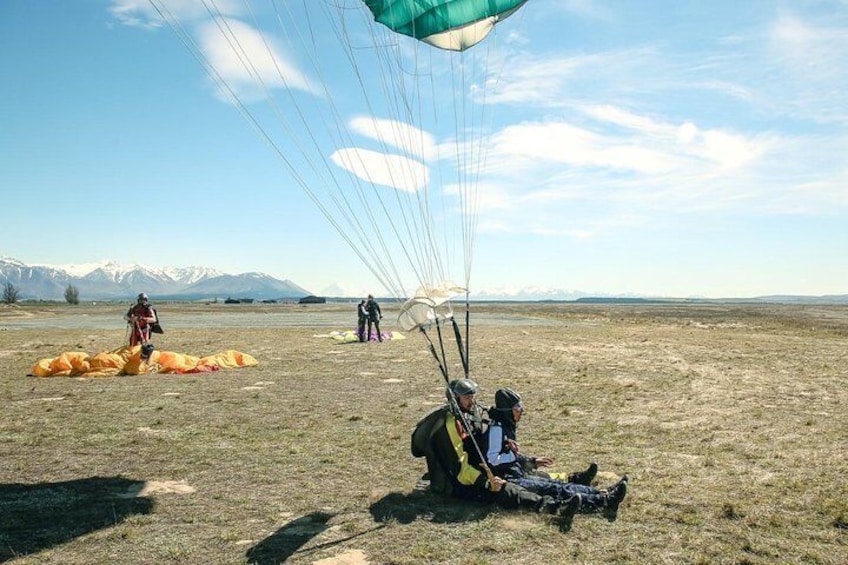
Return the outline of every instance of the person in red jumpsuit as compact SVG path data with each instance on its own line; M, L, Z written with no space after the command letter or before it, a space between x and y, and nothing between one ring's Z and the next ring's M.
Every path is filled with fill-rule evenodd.
M157 321L155 312L149 302L148 296L144 293L140 293L137 298L137 303L130 308L124 316L130 326L130 339L129 343L130 347L140 344L144 345L149 341L150 337L151 326Z

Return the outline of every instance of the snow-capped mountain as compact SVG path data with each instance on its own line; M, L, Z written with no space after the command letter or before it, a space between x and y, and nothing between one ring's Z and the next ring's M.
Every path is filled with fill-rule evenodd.
M228 275L214 269L199 266L154 268L140 265L122 265L113 261L105 261L76 265L28 265L14 258L0 257L0 284L10 282L18 288L21 298L51 300L63 300L65 291L69 284L75 286L82 300L102 300L131 299L139 292L143 291L159 299L199 299L231 296L250 297L259 299L300 298L311 293L290 281L282 281L261 273L247 273L239 275Z
M220 276L225 274L217 270L207 267L195 266L188 267L166 267L162 269L165 274L175 280L181 281L187 284L193 284L203 280Z
M59 269L48 267L35 267L27 265L17 259L6 257L0 257L0 284L10 282L16 285L21 293L21 297L27 297L29 293L33 296L56 296L63 297L68 278L67 273ZM25 286L27 289L26 293L22 290Z
M130 281L135 277L142 276L165 282L178 282L184 284L192 284L204 279L219 276L225 273L211 268L198 266L180 267L167 267L159 268L136 264L124 265L110 260L96 262L68 265L32 265L36 267L44 267L63 271L72 276L80 278L90 276L95 279L104 280L110 280L119 284Z
M274 299L297 299L314 294L289 280L280 280L262 273L225 274L214 269L200 266L155 268L138 265L124 265L111 261L72 265L28 265L14 258L0 256L0 286L10 282L17 288L21 299L63 300L68 285L76 286L81 300L132 300L141 291L148 293L153 300L195 300L235 298ZM629 294L613 294L533 286L520 288L508 287L493 287L470 293L470 299L481 301L565 301L585 300L605 302L651 300L678 300L711 301L702 297L668 298ZM757 297L713 299L723 301L754 301L771 303L848 304L848 295L808 296L777 295ZM381 288L368 289L358 288L342 283L337 283L322 289L320 296L340 298L360 299L370 293L380 296Z
M474 300L529 300L533 301L546 300L574 300L589 296L603 296L603 294L594 293L590 293L578 290L567 290L536 286L517 288L513 287L493 288L489 288L476 292L472 292L470 297Z

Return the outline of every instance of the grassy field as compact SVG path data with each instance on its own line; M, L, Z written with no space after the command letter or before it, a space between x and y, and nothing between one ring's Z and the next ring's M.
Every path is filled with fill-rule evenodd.
M481 401L489 404L496 389L508 385L523 394L527 410L519 431L525 453L555 456L557 470L569 471L598 461L604 483L625 472L631 476L630 491L614 523L597 516L577 516L572 531L562 534L549 518L454 502L415 490L425 462L409 455L409 434L417 419L443 398L442 380L421 336L378 344L341 344L314 335L351 326L353 306L238 305L245 315L308 320L281 326L221 327L224 306L159 304L166 331L156 348L202 356L234 348L258 358L259 367L194 375L155 375L93 379L26 377L36 360L76 349L94 354L123 344L122 306L0 306L0 563L317 563L326 564L675 563L848 564L848 307L708 305L703 306L475 305L471 347L472 377L482 386ZM115 328L86 327L85 319L115 316ZM387 329L392 329L392 305L385 304ZM80 323L65 329L69 316ZM323 324L308 325L311 314Z

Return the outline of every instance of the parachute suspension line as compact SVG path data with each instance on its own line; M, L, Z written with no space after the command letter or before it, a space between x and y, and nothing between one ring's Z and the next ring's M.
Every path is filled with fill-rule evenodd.
M343 34L339 34L341 44L354 71L361 88L364 100L372 117L372 122L377 139L384 153L389 153L389 143L383 135L376 118L376 113L362 74L355 57L345 28ZM408 262L414 267L414 262L396 221L376 186L371 182L374 195L382 210ZM390 86L388 77L393 75L388 72L381 72L381 85L386 101L395 105L394 115L398 115L398 95L392 96L393 90ZM410 219L403 206L399 206L399 211L407 237L416 232L415 228L410 228ZM380 56L381 50L373 42L371 52L376 56L376 60L383 70L387 67ZM394 295L399 297L407 295L401 283ZM374 230L381 239L383 235L378 228L378 224L374 221ZM391 260L391 253L383 243L385 257ZM393 124L395 136L399 139L402 137L397 130L397 126ZM390 168L388 172L394 185L394 171ZM394 192L396 200L400 197L396 188ZM362 168L367 171L364 163L360 161ZM344 22L343 18L339 16L339 21ZM416 249L412 247L413 254Z
M479 104L480 110L479 117L472 113L472 128L479 128L480 133L472 138L472 146L469 150L472 155L470 167L470 180L466 194L466 200L463 207L464 250L465 282L465 288L470 290L473 258L474 241L477 227L480 175L485 166L487 155L486 147L489 147L486 139L491 128L486 125L487 106L486 102L487 86L487 78L485 74L490 56L491 40L486 42L486 52L481 55L475 50L472 63L476 70L478 55L483 57L483 70L480 75L475 71L472 76L480 76L479 90L482 91L482 100ZM476 93L469 93L473 104ZM474 124L474 118L478 118L478 122Z
M454 52L451 62L454 85L454 118L457 137L456 142L455 154L457 173L457 191L459 199L459 209L462 249L457 252L462 254L464 270L464 288L470 288L471 263L474 231L476 225L477 179L482 166L480 159L483 134L478 132L480 125L477 118L473 101L472 85L477 71L477 50ZM480 87L485 90L485 81ZM481 108L481 115L485 109Z
M328 191L328 196L351 226L355 226L361 245L369 252L366 254L358 250L348 235L329 214L325 213L331 223L344 237L348 243L356 252L382 284L397 296L405 295L395 264L391 262L391 255L380 231L377 227L377 221L365 197L359 179L351 174L351 178L356 182L357 192L363 212L362 213L369 217L372 229L370 233L379 243L383 253L378 252L370 242L369 233L359 220L360 215L353 208L332 171L322 159L333 182L328 184L336 187L337 195ZM333 98L330 94L325 81L321 76L320 65L315 64L315 59L313 56L313 66L320 78L327 99L336 118L336 124L341 124L342 120L336 105L332 103ZM300 106L294 97L290 95L292 105L297 111L316 149L318 146L311 128L307 125ZM262 36L270 57L274 62L281 80L285 83L285 79L269 46L267 40ZM336 132L339 138L345 137L346 131L341 126L337 125ZM266 96L270 105L274 99L266 87ZM391 216L381 202L387 217L392 225ZM286 28L282 25L276 5L274 5L279 20L284 33ZM361 82L361 88L367 99L367 90ZM302 150L304 159L308 160L308 151ZM261 82L258 71L251 74ZM381 258L389 258L388 267ZM351 58L352 67L356 65L355 59ZM352 145L348 135L345 141ZM313 47L315 43L314 36L311 34ZM291 135L293 139L297 140L299 136ZM286 124L285 120L280 117L281 123ZM341 143L337 141L335 146L340 147ZM348 43L340 40L343 46ZM294 18L289 10L290 19ZM319 173L316 169L312 166L314 172ZM312 31L310 23L308 30ZM372 183L375 193L379 197ZM282 116L279 111L277 116ZM314 53L310 51L310 56Z
M489 480L493 482L493 475L490 468L486 465L484 456L465 413L461 410L450 386L450 380L446 362L441 359L436 351L435 346L423 326L421 326L420 330L428 344L428 348L438 363L440 371L445 382L446 390L446 395L449 401L451 410L457 420L460 421L463 428L474 446L482 467L486 473ZM439 331L439 337L441 345L441 332ZM438 321L435 327L439 328ZM444 355L444 350L442 347L442 355Z
M466 194L464 178L466 130L465 117L465 67L463 63L463 52L458 52L455 57L451 57L451 73L454 83L453 90L454 94L453 109L456 136L454 152L457 180L457 193L459 200L459 214L463 227L465 220L464 216L466 208ZM465 231L464 226L462 230L463 240L463 252L466 246L465 239ZM464 282L467 289L467 281Z
M467 356L467 352L463 346L463 341L460 329L454 317L451 317L452 324L457 345L464 372L466 379L469 375L469 362Z
M487 465L485 457L474 434L474 430L468 420L467 414L460 409L457 399L451 390L446 361L443 363L439 358L437 354L433 343L422 326L421 330L427 341L431 352L437 360L439 364L440 370L445 382L447 397L449 401L451 410L457 420L460 421L476 452L479 458L481 468L486 474L490 484L494 484L494 477L490 467ZM445 354L439 323L437 319L436 323L443 359ZM467 368L464 375L468 376Z
M150 4L159 15L168 25L189 52L201 65L213 81L233 103L239 112L278 157L294 180L304 191L325 217L363 262L369 264L368 259L355 245L321 200L316 195L294 165L262 125L253 113L249 111L245 103L205 56L186 30L181 26L171 12L165 7L164 3L153 0L149 0ZM208 12L214 16L208 5L204 4ZM304 150L304 159L308 160L307 154ZM238 57L238 51L233 47ZM219 16L223 17L218 9ZM250 72L249 68L245 69Z
M470 316L469 291L466 287L465 300L465 337L466 335L465 344L465 356L468 361L470 371Z
M442 362L437 353L434 345L423 326L421 326L420 331L427 341L429 349L439 365L440 371L445 382L446 394L451 411L456 419L460 422L462 426L472 443L479 458L480 464L490 482L493 482L493 474L490 468L486 463L486 459L473 432L474 431L467 419L467 415L461 410L450 386L450 382L447 365Z
M435 167L438 178L437 186L442 188L438 193L439 209L443 211L441 224L442 242L437 241L435 236L436 220L432 213L432 203L431 199L433 195L428 192L425 196L426 200L424 205L428 213L426 217L429 224L430 244L434 261L433 270L439 274L431 280L444 280L448 278L447 265L451 264L449 251L450 229L447 219L449 215L445 213L447 206L446 196L444 188L446 184L445 174L442 166ZM436 102L438 98L434 75L431 71L429 75L429 95L432 102L432 116L435 132L440 131L440 115ZM437 164L442 162L442 144L437 142L435 146L435 152L434 159ZM435 50L429 49L425 51L429 59L429 68L433 69L435 64L434 59ZM444 262L440 261L440 257L444 257ZM440 252L441 245L445 248Z
M488 111L487 97L488 89L488 78L486 74L492 56L491 52L494 38L490 35L485 42L485 50L480 46L470 55L471 82L477 81L476 85L468 87L471 109L470 127L472 131L481 132L470 137L468 151L469 155L468 170L469 179L466 186L465 199L462 210L465 276L465 288L470 289L474 253L473 253L478 220L479 202L479 181L481 174L485 169L488 156L488 137L491 130L492 113ZM474 111L475 107L479 108L479 113ZM495 25L493 32L498 29Z
M413 235L419 233L416 257L420 266L417 271L419 279L422 284L446 278L444 266L440 261L441 254L437 251L439 246L436 241L429 188L416 192L420 212L417 217L421 218L421 229L416 230ZM398 116L402 114L399 108L405 108L410 119L413 118L410 113L415 107L419 116L423 116L423 104L413 105L412 100L419 100L423 98L420 90L415 90L413 95L406 95L407 90L404 83L397 83L396 87L392 89L405 104L398 104ZM395 55L394 67L401 69L404 67L398 41L393 37L391 44L395 47L392 51ZM432 62L432 49L427 50L416 42L414 46L416 55L423 49L429 54ZM416 57L416 63L413 71L416 76L423 74L420 69L420 59ZM419 139L423 139L424 132L416 129ZM434 95L433 100L433 113L437 115ZM394 76L394 73L382 73L382 76ZM432 83L433 73L429 74ZM440 275L436 280L435 273ZM387 67L392 64L386 63Z
M374 194L385 214L388 222L400 243L402 249L419 280L424 280L424 275L420 266L422 262L418 252L422 245L412 246L411 252L407 245L390 213L386 204L374 186ZM382 84L386 100L393 103L395 117L404 114L409 115L409 108L402 83L395 83L395 88L389 88L389 79L394 76L392 72L383 72L379 74L383 79ZM423 230L415 223L415 217L407 212L413 208L408 202L405 207L400 199L400 190L394 190L407 236L408 241L414 241ZM356 74L358 80L362 89L364 98L372 115L375 113L361 74L349 41L340 41ZM375 133L385 152L388 152L389 143L380 133L380 128L375 126ZM373 51L377 56L377 61L385 68L389 67L387 62L380 58L381 50L374 39ZM413 147L409 135L405 139L394 123L396 138L405 140L406 149ZM400 284L399 286L403 294L396 293L396 296L406 296ZM390 254L386 248L386 256L390 258ZM406 108L406 112L402 112L400 108ZM413 255L418 256L417 260L413 259ZM373 39L377 34L372 34ZM379 233L375 226L375 232ZM392 44L396 45L395 39Z
M286 142L278 141L249 106L239 83L228 84L223 67L218 71L189 34L172 14L167 15L166 0L148 0L204 69L217 87L276 154L294 180L377 279L397 297L408 296L397 268L398 253L392 253L385 237L393 233L398 244L420 282L427 283L445 279L450 237L443 237L445 252L438 252L442 245L436 220L446 220L451 214L434 215L435 196L442 196L442 210L447 210L444 189L435 193L413 173L418 170L410 159L407 177L415 180L416 190L391 189L400 212L390 212L392 201L377 184L381 179L368 178L365 155L361 150L343 150L353 145L351 128L346 127L339 104L346 98L331 96L332 81L321 72L319 48L331 34L316 35L311 8L329 16L335 8L338 17L319 20L329 26L354 72L372 120L374 136L387 155L392 147L401 147L427 165L433 145L439 151L439 143L432 144L424 128L403 127L402 123L424 123L426 97L418 80L406 80L404 60L410 40L380 28L381 33L370 33L371 53L383 71L376 76L387 104L376 105L371 101L381 89L369 88L361 69L341 11L360 16L368 12L358 0L356 9L342 0L302 0L306 19L294 16L295 0L270 0L281 28L311 47L302 52L311 59L320 86L293 84L268 36L261 31L253 5L243 1L254 22L259 41L246 42L241 28L224 11L229 7L220 0L200 0L224 41L254 88L262 93L274 117L288 137ZM478 128L474 112L469 113L466 58L472 55L434 50L414 41L412 78L422 76L428 60L433 119L439 122L438 101L449 89L437 90L434 70L444 54L450 57L450 68L457 70L442 78L453 81L457 181L465 252L466 288L470 279L471 245L476 219L476 187L468 181L480 173L480 151L469 144L469 136ZM321 128L338 151L334 154L347 163L345 176L326 158L319 142ZM396 119L380 122L374 107L387 107ZM305 118L311 103L320 109L317 120ZM285 102L274 94L282 85L288 93ZM437 153L435 166L440 178L444 171ZM380 37L391 37L388 49L378 43ZM391 177L400 173L397 167L385 168ZM296 96L295 88L308 92L309 96ZM256 58L256 44L265 52ZM358 177L353 171L354 165L364 174ZM288 143L301 153L293 156ZM371 19L364 18L373 27L379 27ZM393 177L391 186L402 186ZM475 55L469 62L478 62Z
M411 72L406 71L398 38L393 37L391 42L392 50L386 50L385 61L386 68L392 68L402 71L397 73L383 73L382 76L393 77L395 81L387 91L387 98L392 101L390 93L394 93L394 120L392 124L396 135L404 140L406 150L423 160L426 156L425 132L419 128L406 128L404 137L404 128L399 128L399 122L403 120L409 123L421 123L421 104L414 101L421 99L417 88L418 80L409 81L413 88L408 88L408 82L404 77L408 74L417 78L421 72L418 60L419 47L413 43L413 64ZM430 278L433 253L427 251L431 232L427 218L428 211L422 205L429 190L429 179L415 190L403 193L395 191L400 209L409 213L408 222L405 217L405 223L417 267L415 271L421 285ZM381 29L381 34L386 35L385 30ZM418 210L417 215L412 212Z
M223 78L191 39L189 34L184 30L166 7L155 0L148 0L153 8L168 25L181 41L186 48L207 72L217 86L224 91L242 115L259 135L266 141L282 160L297 183L309 192L309 188L304 179L299 175L297 170L261 125L254 115L249 111L237 94ZM316 204L323 209L320 202L310 194Z
M338 195L330 195L339 209L343 210L351 220L349 224L356 229L361 245L369 251L364 262L385 288L397 297L405 295L395 263L391 261L392 254L389 250L376 218L366 196L362 181L353 173L349 177L354 181L361 211L357 213L337 183ZM320 80L326 98L330 103L332 113L335 118L336 148L340 149L344 144L353 145L347 129L342 127L343 120L334 99L329 90L317 59L314 55L316 43L315 36L312 32L311 21L306 21L313 50L308 50L313 69ZM342 48L349 44L346 35L335 28L336 37ZM282 22L277 4L272 2L281 28L285 34L287 28ZM358 72L356 61L348 48L347 53L350 65ZM300 33L300 26L294 26L302 44L308 41ZM396 232L391 216L381 202L388 221ZM364 97L368 99L365 86L360 78L360 88ZM360 220L360 216L367 217L370 230L366 228ZM377 199L381 200L373 181L370 185ZM332 24L333 20L325 10L326 20ZM370 242L372 237L378 244L380 251ZM289 8L288 12L290 21L294 18ZM328 129L329 138L333 138L332 132ZM339 16L339 22L344 20ZM364 163L360 162L364 170Z
M419 214L410 216L405 213L413 209L411 202L413 195L399 193L402 191L394 191L402 212L401 216L409 241L418 243L409 249L403 244L407 239L398 238L410 263L419 267L413 267L420 282L426 283L435 280L434 273L440 273L438 280L443 280L445 273L444 265L440 263L440 258L449 256L436 251L440 246L436 241L431 202L431 191L426 187L422 190L414 191L418 201ZM424 99L417 82L412 80L413 87L417 87L410 94L401 72L384 72L379 75L383 80L384 93L399 120L406 115L408 121L414 123L413 112L417 111L419 118L423 115L424 104L413 102ZM397 36L393 35L389 44L392 49L386 49L384 45L377 45L378 38L383 37L378 33L372 33L371 37L374 42L373 49L383 69L393 67L390 58L394 57L394 69L404 70L402 54ZM424 148L424 132L419 129L411 128L406 130L406 147L409 151L414 147ZM370 100L352 51L352 43L346 37L340 41L356 73L362 89L366 97L366 101ZM463 125L467 119L458 117L454 120L457 124L456 130L464 136L459 139L464 142L457 145L457 148L467 151L467 128ZM416 76L421 75L421 63L418 54L423 49L417 42L414 43L415 65L413 71ZM376 197L387 216L389 222L396 234L400 231L379 194L375 192ZM471 169L462 158L464 153L458 152L458 171L466 176ZM461 177L459 195L463 198L468 192L468 182ZM462 217L467 221L469 206L464 204ZM378 139L387 152L388 144L381 134ZM424 51L432 62L434 49ZM454 113L458 116L468 114L463 105L463 109ZM433 96L433 113L436 117L436 96ZM432 72L430 76L431 90L435 91ZM460 88L459 93L465 102L464 88ZM401 132L395 129L395 135L401 138ZM400 203L401 198L409 203L405 206ZM368 21L373 27L378 25ZM453 89L456 95L457 89L455 85ZM417 217L420 225L414 222ZM385 36L385 29L380 28ZM378 134L381 130L375 127ZM344 21L343 17L338 21ZM392 89L387 85L393 85ZM467 244L463 246L467 249Z
M327 194L348 220L348 224L355 229L360 244L368 253L356 251L369 269L386 289L396 296L403 296L402 282L396 266L391 260L391 254L381 231L374 211L370 205L361 181L356 175L350 174L361 209L357 212L338 182L334 183L338 194ZM336 140L334 144L337 149L343 148L343 144L353 145L347 129L342 126L343 120L315 55L316 40L313 31L311 21L307 19L308 41L300 32L300 26L294 26L300 42L305 45L311 45L312 49L306 50L313 68L320 81L326 99L329 103L334 118ZM280 28L287 35L286 27L283 22L276 2L272 1ZM331 128L327 127L326 115L319 111L330 138L334 138ZM347 44L338 30L334 30L339 44L343 47ZM289 4L285 3L290 22L294 20ZM349 64L358 71L355 59L349 55ZM367 99L367 90L360 79L360 89ZM368 226L364 226L360 218L364 216L368 219ZM371 241L371 238L378 243L379 251ZM332 23L332 19L325 11L327 21ZM372 190L379 196L374 185L370 183ZM308 125L304 120L304 126L311 131ZM304 12L309 14L304 2ZM292 97L293 104L297 105L296 100ZM391 216L387 214L388 219L391 224Z
M354 174L348 177L354 181L355 193L358 197L359 211L355 209L326 160L321 159L333 180L336 193L327 191L327 195L355 233L361 246L366 251L359 251L347 237L349 245L355 249L360 258L385 288L398 297L402 291L401 278L394 264L382 233L378 228L377 220L365 194L362 183ZM341 126L343 120L315 56L315 36L313 32L311 21L307 18L307 28L313 49L305 50L312 63L313 68L319 78L325 97L335 118L332 122L335 126L335 148L341 148L343 144L352 144L348 130ZM313 143L316 152L320 155L320 149L312 131L296 100L289 89L289 97ZM318 111L330 139L334 139L333 130L329 127L324 113ZM278 7L274 2L275 12L282 31L286 35L286 26L282 24ZM301 44L306 44L306 40L300 33L300 26L294 26ZM369 230L359 219L364 216L369 220ZM289 21L294 21L294 16L286 3ZM372 237L378 244L380 251L372 243ZM269 54L276 63L276 58L271 53L269 47ZM362 91L367 92L363 84ZM338 226L336 231L343 231ZM280 72L281 79L285 79ZM310 11L304 10L307 15Z
M430 188L434 182L429 179L420 190L415 191L416 204L412 203L412 195L407 194L409 210L418 209L418 214L412 218L419 218L421 225L413 234L417 243L416 254L419 264L419 280L421 284L444 279L444 266L440 261L433 223L433 216L430 204ZM408 121L415 123L423 123L423 98L419 81L412 79L410 92L405 82L400 82L394 90L401 97ZM432 49L416 41L412 43L412 70L408 72L414 77L428 75L432 81ZM410 41L405 38L397 38L393 37L394 67L406 72L400 41ZM429 145L425 143L426 132L419 128L411 128L409 144L411 148L416 140L417 146L424 150L428 149ZM422 69L421 59L420 55L422 51L429 55L430 64L426 73ZM421 151L421 158L431 157L425 151ZM431 98L435 114L436 100ZM413 134L416 138L412 139Z
M477 232L479 217L479 180L481 173L485 170L492 144L489 140L493 127L494 117L492 112L487 112L489 88L496 88L500 82L506 62L498 47L499 46L498 35L500 31L498 26L494 26L485 44L486 51L484 68L481 81L483 86L480 90L482 98L480 115L483 133L477 137L479 146L477 164L474 176L475 180L471 207L467 211L469 239L466 248L467 252L466 263L467 290L471 288L470 278L473 264L473 258L474 238ZM492 68L492 60L498 60L497 69L491 76L487 71Z
M447 364L447 360L448 356L445 353L445 341L442 337L442 323L441 325L437 319L436 321L436 335L439 336L439 346L442 351L442 360L443 358Z
M358 216L346 198L331 168L322 160L332 183L325 178L324 182L337 188L338 197L327 190L328 196L333 202L338 210L351 226L357 225L360 242L370 252L366 254L356 247L348 234L297 172L297 170L246 106L239 96L200 53L196 46L192 50L186 38L190 36L185 31L181 34L171 25L175 32L213 78L222 90L226 90L230 98L237 106L242 114L260 134L284 162L291 174L336 230L387 289L393 290L396 296L402 296L397 291L402 285L388 283L391 277L378 258L391 256L383 241L383 254L376 253L366 236L366 231L358 221ZM291 132L291 127L280 111L275 99L238 40L214 0L209 0L214 7L214 11L204 2L204 6L248 74L262 86L266 100L275 112L280 122L287 131ZM318 147L312 129L307 126L301 107L292 96L292 104L304 124L314 147ZM309 153L299 143L300 137L290 133L290 138L300 146L302 157L320 178L321 174L309 158ZM282 82L287 86L287 82L265 37L260 33L264 44ZM165 17L161 10L154 4L163 19L171 24L175 19ZM321 82L328 100L332 100L326 87L326 81ZM362 202L364 210L371 212L367 202ZM401 280L395 269L395 281ZM335 105L331 105L336 115L339 115ZM380 231L375 229L374 233L380 236ZM372 225L376 225L376 221L372 217ZM253 13L251 7L246 3L248 9ZM339 203L341 198L346 206Z
M429 350L435 359L439 367L440 371L447 385L449 382L449 376L446 361L440 358L437 352L434 344L423 326L419 327L421 333L427 342Z
M440 261L440 257L430 201L431 191L433 184L432 178L428 175L428 181L420 192L416 193L417 205L423 228L420 242L426 273L426 278L420 282L445 280L446 276L444 264ZM414 76L421 76L421 54L425 54L428 60L426 76L433 85L433 49L422 48L422 44L417 42L413 44L414 50ZM414 108L417 112L418 123L426 123L424 116L424 97L421 86L420 81L413 81L414 92L413 99L419 102ZM418 133L421 145L425 152L422 157L428 157L438 165L439 161L438 153L434 156L426 154L427 148L424 143L425 132L419 129ZM437 116L436 97L431 95L432 116ZM441 172L441 168L436 165L435 170ZM438 152L438 143L436 143L436 149ZM437 127L433 133L438 132Z
M393 88L386 90L387 99L394 102L394 112L399 122L404 116L408 122L417 123L413 118L417 114L419 121L423 116L423 104L414 102L423 99L418 81L412 81L413 90L408 89L403 77L406 73L401 41L411 41L392 34L386 40L391 49L380 49L376 38L388 35L384 27L369 20L373 32L371 36L375 38L373 46L385 68L401 72L382 72L381 77L387 77L386 84L391 81ZM422 190L415 191L419 213L412 216L413 220L417 218L420 223L415 229L408 232L410 241L418 242L413 250L418 267L416 271L419 281L423 284L436 280L444 279L444 266L440 261L432 219L432 212L429 187L425 186ZM410 73L415 77L423 75L419 54L422 50L429 55L431 70L433 49L416 41L411 43L414 65ZM411 150L413 147L426 148L424 141L425 132L416 128L408 130L407 149ZM396 192L396 196L407 198L408 204L402 210L413 210L412 195L401 195ZM433 106L435 115L436 102L433 96ZM432 84L433 72L429 71L430 80ZM435 273L440 275L437 279Z

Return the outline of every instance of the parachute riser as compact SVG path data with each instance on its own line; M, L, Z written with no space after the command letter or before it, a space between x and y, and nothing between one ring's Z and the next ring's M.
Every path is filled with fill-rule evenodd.
M462 363L465 377L468 378L469 374L469 364L467 356L467 350L463 346L463 341L460 328L455 319L451 317L452 324L460 358Z
M442 359L438 355L435 346L423 326L419 328L428 343L431 352L438 364L446 386L446 394L450 409L454 416L461 424L465 432L473 445L480 462L480 466L486 475L488 480L490 490L497 492L502 488L495 483L493 473L487 464L485 457L473 432L473 428L469 422L467 414L462 411L450 386L450 381L446 361L440 323L436 321L436 326L442 354ZM461 357L463 358L463 366L467 374L467 362L464 356L458 326L454 320L454 326Z
M447 366L445 362L439 356L435 348L434 344L427 333L423 326L419 328L421 332L428 344L428 348L435 359L439 367L440 373L441 373L446 384L449 383L449 378Z
M470 293L466 289L465 308L465 354L466 362L468 365L470 358L470 310L469 297ZM466 368L466 374L469 372L470 368Z

